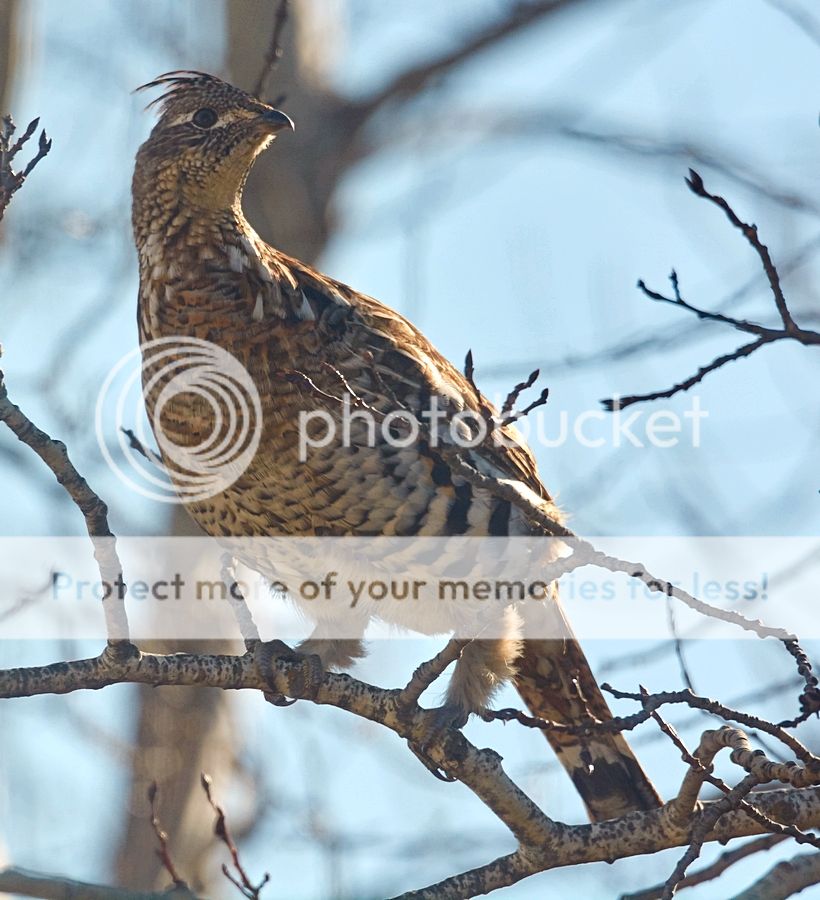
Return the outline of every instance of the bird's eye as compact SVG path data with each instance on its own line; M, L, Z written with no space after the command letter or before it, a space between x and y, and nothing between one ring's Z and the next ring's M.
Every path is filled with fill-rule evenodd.
M218 115L212 108L201 108L196 112L192 118L193 124L199 128L204 129L209 129L218 121Z

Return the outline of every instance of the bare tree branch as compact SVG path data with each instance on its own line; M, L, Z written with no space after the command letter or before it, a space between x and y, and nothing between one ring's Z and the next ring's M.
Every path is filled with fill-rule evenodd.
M672 397L701 382L707 375L729 363L749 356L763 346L783 340L792 340L805 346L820 346L820 332L802 328L795 323L787 304L778 272L767 246L760 240L756 226L743 222L724 198L707 191L699 174L692 169L686 182L694 194L713 203L721 209L734 227L742 233L759 258L767 279L782 326L781 328L770 328L722 313L707 311L686 301L681 294L677 273L673 270L670 277L674 295L670 297L650 289L641 279L638 283L639 289L652 300L671 304L694 314L700 319L714 321L757 336L756 340L746 344L727 354L721 355L708 364L699 368L696 373L664 390L605 399L600 402L609 411L620 410L637 403Z
M157 841L156 853L163 867L169 875L175 888L188 889L186 882L179 876L169 850L167 833L163 829L159 819L157 805L158 787L156 782L152 782L147 791L151 814L150 823Z
M280 0L275 19L269 46L261 70L252 90L254 96L260 99L268 80L278 64L283 52L282 43L283 32L287 22L289 10L289 0Z
M32 119L22 136L12 143L12 139L16 129L11 116L4 116L0 122L0 220L1 222L13 195L20 189L28 176L36 166L50 151L52 143L43 129L40 134L37 152L21 170L15 171L12 164L15 158L37 129L39 118Z
M790 333L798 330L789 311L780 283L780 278L767 246L760 241L757 226L743 222L724 198L707 191L700 175L690 168L689 177L686 181L693 193L712 202L722 210L733 226L741 232L760 258L762 264L768 278L777 309L785 330Z
M658 334L656 329L628 337L601 349L582 354L572 354L554 360L505 362L484 368L485 377L504 378L515 376L520 370L539 365L542 371L549 375L569 371L573 372L614 362L661 353L668 354L671 349L693 344L703 337L704 331L695 321L688 326L677 328L673 334ZM779 266L779 271L785 274L791 274L814 257L820 247L820 234L816 234L787 257L786 263ZM761 275L754 274L719 302L718 307L722 309L731 309L758 287Z
M116 539L109 527L107 506L90 487L71 462L65 445L51 437L32 423L30 419L9 399L2 374L0 370L0 422L4 423L20 441L34 451L49 468L83 515L87 531L92 543L102 582L109 590L102 602L110 644L128 641L128 623L124 605L125 591L121 564L116 549Z
M227 848L231 857L232 864L237 874L233 875L225 863L221 867L222 873L240 892L248 900L259 900L262 890L270 880L270 875L266 872L259 883L254 885L251 881L241 862L239 852L234 842L228 827L224 811L214 800L212 792L213 781L211 777L205 773L201 773L200 782L208 802L216 816L214 831L215 835Z
M713 862L696 872L686 876L676 885L678 890L699 885L716 879L735 864L757 853L764 853L785 839L784 835L768 835L763 837L753 839L736 848L723 853ZM643 890L622 895L619 900L660 900L665 885L661 884Z
M20 868L11 867L0 870L0 892L26 897L41 898L41 900L102 900L198 900L197 896L188 889L180 886L162 892L144 892L119 889L109 885L100 885L31 872Z
M766 344L771 342L761 338L743 345L731 352L718 357L708 364L698 368L697 372L683 380L675 383L670 388L645 393L612 398L607 398L600 401L605 410L611 412L623 409L638 403L670 398L681 392L686 391L702 381L707 375L729 363L747 357Z
M765 875L747 889L735 894L733 900L782 900L799 893L808 887L820 883L820 853L803 854L778 863Z
M785 16L808 38L816 44L820 46L820 23L805 10L796 5L792 5L785 0L764 0L768 5Z
M809 764L816 765L817 759L802 742L788 732L785 728L743 711L731 708L710 698L694 695L690 690L653 692L649 694L629 692L615 689L611 685L604 683L601 688L619 699L631 699L641 703L643 710L641 721L645 721L654 711L667 704L684 704L720 717L769 734L782 743L799 759ZM625 717L627 721L632 721L634 717Z
M403 101L417 94L433 81L503 40L522 31L536 22L573 5L578 5L585 0L516 0L507 16L491 23L471 35L460 45L431 60L422 63L403 72L355 107L357 117L363 121L388 103Z
M419 665L414 672L411 679L402 691L399 698L401 703L413 705L418 703L421 696L427 689L446 669L452 663L457 661L469 640L452 638L448 643L434 658Z
M587 114L585 110L559 106L510 111L501 109L452 109L437 124L423 123L424 132L429 136L431 128L443 138L469 135L477 140L540 139L558 139L593 148L603 153L616 154L643 162L648 160L666 164L671 160L704 167L777 205L789 210L805 212L814 216L820 215L820 202L793 188L772 182L768 173L754 167L746 160L733 156L728 148L703 144L686 137L655 135L635 131L614 121L602 122L596 127L573 124ZM385 134L383 141L388 146L417 139L420 125L411 121Z
M514 880L554 867L652 852L668 847L689 845L693 827L703 833L703 840L720 840L765 832L765 826L745 809L731 809L731 804L745 797L741 790L727 808L723 801L702 802L696 811L692 805L697 776L688 775L681 797L661 808L591 825L565 826L551 820L507 777L494 751L477 749L459 732L451 729L429 745L428 752L437 765L469 787L513 831L523 848L501 867ZM275 690L286 696L297 696L304 684L299 663L282 657L265 661L263 654L236 656L196 654L151 655L134 650L127 658L106 648L99 657L45 666L10 670L0 673L0 698L100 688L113 683L184 684L236 689ZM377 688L347 676L325 673L314 699L316 703L335 706L387 727L405 739L419 741L427 732L429 712L400 703L399 692ZM790 784L820 783L820 774L795 764L781 766L750 750L742 733L730 728L706 733L698 756L718 751L722 746L731 746L733 762L752 772L756 784L772 778L787 779ZM754 795L754 809L774 823L797 829L820 826L820 789L814 786L770 791ZM499 863L495 863L481 877L499 878ZM421 892L417 896L454 896Z
M698 858L706 837L720 818L729 811L738 807L754 787L759 783L757 778L752 775L748 775L725 796L704 812L701 820L694 825L691 831L689 845L665 884L661 896L663 900L671 900L679 883L685 876L686 870L691 863Z

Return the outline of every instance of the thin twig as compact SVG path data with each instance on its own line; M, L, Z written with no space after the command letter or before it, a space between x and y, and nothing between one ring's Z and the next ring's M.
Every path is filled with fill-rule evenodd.
M260 640L260 635L244 596L238 583L235 570L236 560L231 554L226 552L222 557L220 573L222 581L227 591L227 597L233 612L247 651L252 652Z
M712 830L719 819L731 810L736 809L754 787L759 783L757 778L752 775L747 775L724 797L716 802L711 808L704 812L700 820L692 830L691 838L688 848L680 859L664 885L661 895L661 900L672 900L677 887L684 877L688 866L698 858L707 836Z
M473 397L481 417L484 421L489 433L495 430L496 424L496 419L493 413L493 409L482 394L475 381L475 370L472 350L468 350L466 354L463 372L473 394Z
M684 704L694 709L699 709L728 721L732 721L768 734L780 741L800 760L807 765L818 766L820 759L811 753L803 743L780 726L748 713L728 707L713 699L696 695L688 690L668 692L655 692L648 694L618 690L604 681L600 688L618 699L631 699L642 705L646 720L652 711L668 704Z
M679 278L674 268L668 277L673 289L673 296L669 297L649 288L643 280L639 279L637 286L645 296L657 302L665 303L680 307L692 313L700 319L712 321L722 324L726 324L740 331L775 340L783 335L783 330L768 328L758 324L721 313L708 311L694 305L684 299L681 293Z
M144 446L132 429L121 427L121 430L128 439L130 447L136 451L148 461L159 467L163 465L161 457L154 451Z
M710 201L719 207L725 214L733 226L741 232L759 257L767 276L777 309L785 330L789 332L798 330L789 310L780 282L780 278L767 246L760 241L757 226L742 221L723 197L709 192L705 187L701 176L691 168L686 183L695 194Z
M168 836L161 826L158 814L157 805L158 787L155 781L150 784L147 792L151 813L151 826L157 839L158 845L155 852L163 867L168 873L175 887L188 888L187 883L178 874L170 854L168 846Z
M503 419L507 416L513 413L515 404L516 404L521 393L525 390L529 389L536 381L540 375L540 369L536 368L530 374L526 380L518 383L513 388L508 394L500 409L499 418Z
M799 699L802 713L794 719L781 722L779 727L794 727L820 711L820 688L817 677L813 673L811 663L808 656L796 640L786 640L784 645L797 664L798 674L804 679L805 685Z
M673 292L671 297L650 289L641 279L637 286L646 296L654 301L668 303L692 313L701 319L728 325L735 329L757 336L755 340L716 358L711 363L698 368L697 372L667 389L601 400L603 407L609 411L620 410L637 403L669 398L688 390L700 382L709 374L729 363L749 356L763 346L785 340L795 341L805 346L820 346L820 332L799 327L792 317L783 291L779 274L768 248L760 239L757 226L744 222L723 197L709 192L705 187L701 176L691 168L686 183L696 195L709 201L722 210L732 225L740 231L759 258L768 283L782 324L782 328L771 328L721 313L705 310L686 301L681 294L677 273L673 270L670 276Z
M0 120L0 222L13 196L21 187L36 166L50 151L53 142L47 137L45 130L40 133L37 152L21 171L15 171L12 164L16 156L30 139L39 125L39 117L32 120L19 138L12 144L12 139L16 129L12 117L7 115Z
M695 374L673 385L669 389L615 398L607 398L600 401L605 410L611 412L624 409L636 403L647 402L660 399L670 398L681 392L685 392L695 385L701 382L707 375L729 363L747 357L769 342L762 338L740 347L730 353L718 357L705 366L699 368Z
M283 52L282 39L289 12L289 0L280 0L276 14L270 41L261 70L252 90L253 96L260 99L270 76L278 65Z
M449 665L459 659L465 646L470 643L470 639L460 639L452 638L442 650L431 659L420 664L415 670L409 682L399 694L400 703L407 705L416 705L420 697L434 681L440 677Z
M778 834L765 836L753 839L734 849L727 851L719 856L716 860L698 871L686 876L680 880L676 886L677 890L696 886L716 879L736 863L741 861L757 853L764 853L785 840L787 836ZM660 884L639 891L621 895L620 900L660 900L665 885Z
M214 828L214 834L225 844L231 856L231 860L238 877L232 875L226 864L222 864L221 869L226 878L249 900L256 900L260 897L261 891L270 880L270 873L265 873L261 881L256 885L251 882L241 862L238 850L231 836L225 817L224 810L215 802L212 793L213 780L209 774L202 772L200 778L200 782L207 799L216 816Z
M667 597L667 619L672 637L675 655L677 659L682 679L686 688L695 693L694 684L687 666L683 650L683 641L678 633L675 613L675 609L672 603L671 598Z

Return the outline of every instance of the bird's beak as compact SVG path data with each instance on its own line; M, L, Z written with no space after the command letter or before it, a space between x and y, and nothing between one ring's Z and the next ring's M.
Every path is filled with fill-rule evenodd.
M260 117L260 121L263 123L267 130L274 134L285 129L295 130L294 124L288 115L276 109L271 108L265 112Z

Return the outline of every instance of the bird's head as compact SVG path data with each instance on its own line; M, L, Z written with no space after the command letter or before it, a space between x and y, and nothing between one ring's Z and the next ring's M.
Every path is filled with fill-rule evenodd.
M290 118L282 112L214 76L194 71L178 71L165 74L138 89L162 88L165 92L150 104L159 108L161 117L138 152L134 178L135 197L149 191L178 196L179 201L204 210L230 209L236 201L255 157L269 145L279 131L294 127Z

